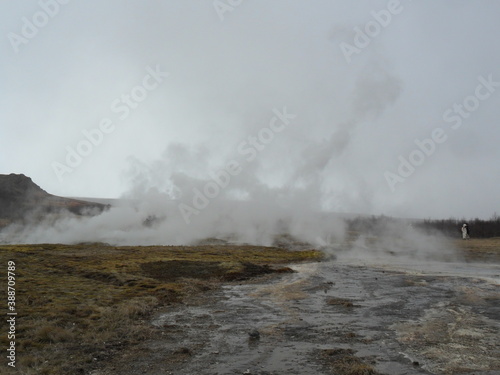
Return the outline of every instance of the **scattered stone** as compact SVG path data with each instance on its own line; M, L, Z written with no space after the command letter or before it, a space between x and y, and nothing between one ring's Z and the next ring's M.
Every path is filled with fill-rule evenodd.
M260 338L260 334L258 330L254 330L250 332L249 333L249 339L252 340L259 340Z
M190 349L185 347L184 347L177 349L174 353L174 354L183 355L192 356L192 353Z
M336 306L342 306L347 308L351 308L355 306L354 305L352 301L347 299L334 297L330 297L326 299L326 303L329 305Z

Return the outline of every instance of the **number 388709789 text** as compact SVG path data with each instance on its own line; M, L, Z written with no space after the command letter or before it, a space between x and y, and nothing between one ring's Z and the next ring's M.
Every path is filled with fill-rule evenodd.
M16 317L17 313L16 308L16 272L16 266L14 261L9 261L7 265L7 315L8 317L7 321L9 324L7 335L9 347L7 351L9 355L7 357L9 360L8 365L15 368L16 358Z

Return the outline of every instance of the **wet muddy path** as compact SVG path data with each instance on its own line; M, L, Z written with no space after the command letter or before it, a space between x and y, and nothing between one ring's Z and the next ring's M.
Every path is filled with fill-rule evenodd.
M211 374L215 375L252 374L260 375L291 374L309 375L349 373L349 366L360 366L360 374L380 373L385 374L500 374L500 268L496 266L450 266L448 271L423 272L415 267L411 269L400 266L371 266L334 262L294 265L296 273L261 279L249 283L228 285L221 290L159 315L154 319L153 324L162 330L162 340L148 343L147 357L128 366L133 373L162 374ZM346 369L334 361L341 354L348 360Z

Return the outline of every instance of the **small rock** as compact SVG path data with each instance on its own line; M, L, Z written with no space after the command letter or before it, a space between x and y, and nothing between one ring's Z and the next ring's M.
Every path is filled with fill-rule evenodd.
M178 349L174 352L174 354L181 355L185 355L192 356L192 353L190 349L185 347L182 347Z
M260 338L260 334L258 330L254 330L250 332L249 333L249 339L254 340L259 340Z

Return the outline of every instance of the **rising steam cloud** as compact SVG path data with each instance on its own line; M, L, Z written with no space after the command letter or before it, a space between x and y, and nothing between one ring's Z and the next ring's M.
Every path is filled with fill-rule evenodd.
M473 93L479 75L499 81L494 47L498 5L487 1L480 7L473 4L401 2L401 8L370 42L347 61L338 45L343 41L353 44L357 29L374 22L373 12L386 12L387 1L325 2L312 7L302 1L286 0L244 2L220 19L210 2L133 2L112 0L105 2L70 2L17 54L2 50L6 63L6 91L13 93L3 100L1 148L5 154L17 157L0 159L4 173L25 173L50 193L61 196L122 197L108 210L95 217L67 216L23 228L11 227L1 233L6 242L77 242L100 241L116 244L189 244L212 237L257 244L271 245L284 232L315 247L334 247L346 237L346 213L416 217L489 216L498 185L498 148L495 143L498 113L494 93L464 122L459 132L448 132L449 138L395 193L389 189L383 172L397 169L399 155L407 156L415 146L414 140L428 137L436 127L444 127L442 113ZM100 119L112 117L114 128L61 183L50 168L52 162L64 160L67 147L75 148L84 130L98 127ZM119 121L110 106L144 81L146 67L159 67L163 73L161 85L150 85L143 98L127 108L127 118ZM229 183L197 208L193 198L212 184L220 171L233 171ZM5 11L4 35L20 29L19 19L37 13L29 5L8 4L17 11L15 18ZM277 111L292 116L283 128L270 128ZM459 185L461 193L478 199L457 199ZM266 139L255 146L252 140L260 134ZM18 137L20 123L26 136Z
M345 225L341 216L330 211L328 204L337 193L328 186L328 179L335 175L339 163L348 164L350 143L355 142L358 126L365 121L373 120L397 100L401 88L399 80L380 67L372 67L357 78L351 94L351 118L339 124L332 117L331 135L317 141L307 131L315 128L315 119L308 108L287 109L290 113L289 128L275 134L271 142L254 147L254 158L245 158L241 151L243 142L268 124L264 121L257 127L253 118L243 119L244 138L231 144L223 154L205 144L194 145L175 143L168 145L160 158L148 162L135 158L129 158L129 169L123 174L130 187L120 203L96 217L69 217L48 225L40 224L16 234L17 241L30 242L70 242L101 241L115 244L152 245L191 244L207 238L223 238L233 242L271 245L278 235L288 234L300 241L323 246L342 241L344 237ZM215 176L230 160L237 161L241 173L231 177L228 186L219 187L217 196L209 199L207 206L194 208L196 214L190 213L187 221L180 208L180 204L192 206L196 192L204 192L204 187L213 182ZM345 200L340 207L348 212L351 202ZM305 138L305 142L296 143L297 134ZM274 114L269 110L269 118ZM350 181L359 181L357 177Z

